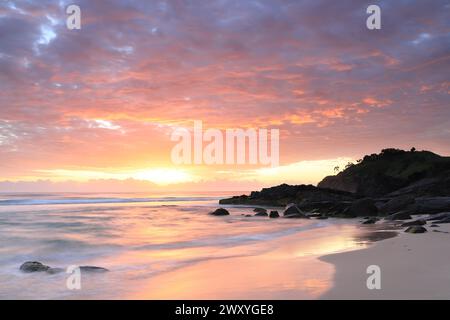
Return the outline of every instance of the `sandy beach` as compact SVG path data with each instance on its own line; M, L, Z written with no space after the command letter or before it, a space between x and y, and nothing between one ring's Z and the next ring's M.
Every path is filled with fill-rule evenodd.
M450 299L450 232L450 224L443 224L436 228L431 228L427 225L428 232L423 234L410 234L400 231L397 237L378 242L365 249L323 256L320 259L333 265L335 269L332 287L319 298L324 299ZM366 268L370 265L378 265L381 270L381 290L367 290L366 281L370 275L366 273ZM432 230L438 230L443 232L436 232Z
M428 228L429 232L422 234L409 234L399 230L397 236L369 244L365 242L355 242L355 238L366 239L373 238L374 229L345 224L304 232L299 240L298 234L264 244L272 249L257 255L224 259L211 260L162 274L145 283L136 293L132 294L126 298L141 299L291 299L450 299L450 255L445 254L449 249L450 232L450 225L443 225L438 228ZM367 290L366 281L370 275L365 271L369 265L378 265L381 270L381 290ZM333 251L338 253L322 255ZM443 231L434 233L433 229ZM328 233L329 237L323 236Z

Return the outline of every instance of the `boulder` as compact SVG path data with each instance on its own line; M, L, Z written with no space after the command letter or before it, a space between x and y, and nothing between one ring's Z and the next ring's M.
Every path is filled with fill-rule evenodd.
M293 204L288 204L290 205L287 205L283 213L283 216L286 218L305 218L307 219L308 217L303 211L299 209L297 205Z
M412 226L408 227L405 231L405 232L412 233L423 233L427 232L427 229L421 226Z
M259 212L254 215L256 216L262 216L267 217L268 215L268 213L266 212Z
M269 217L272 218L279 218L280 216L278 212L279 211L270 211Z
M408 208L409 214L432 214L446 212L450 212L450 197L423 197L415 199L415 203Z
M27 261L20 266L20 270L23 272L27 273L40 272L44 272L49 270L50 268L49 266L45 265L40 262L34 261Z
M214 211L209 213L210 215L219 216L224 216L229 215L229 213L226 209L220 208L219 208Z
M388 215L393 214L395 213L406 209L415 202L415 198L414 197L409 195L404 195L406 196L401 196L390 199L389 201L380 206L379 210L381 214Z
M426 221L421 219L417 220L416 220L404 223L401 225L402 227L415 226L421 226L426 224Z
M369 216L376 216L378 213L378 208L377 208L373 199L369 198L365 198L363 199L355 200L350 206L347 210L343 211L345 215L350 217Z
M389 221L398 220L407 220L412 219L412 218L409 213L405 211L402 211L397 213L389 215L390 216L385 217L385 220L391 220Z

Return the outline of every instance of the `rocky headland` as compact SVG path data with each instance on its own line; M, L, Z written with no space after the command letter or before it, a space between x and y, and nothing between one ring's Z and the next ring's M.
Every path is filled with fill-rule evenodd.
M434 220L437 224L450 222L450 157L444 157L428 151L417 151L413 148L409 151L394 149L384 149L378 154L367 155L353 164L348 164L344 170L333 176L325 177L317 186L309 185L289 185L285 184L252 192L248 195L242 195L220 200L221 205L241 205L286 207L284 215L305 218L314 217L318 218L337 217L368 217L367 224L375 223L381 218L388 220L409 220L414 215L429 214L440 218ZM422 228L411 228L418 230Z

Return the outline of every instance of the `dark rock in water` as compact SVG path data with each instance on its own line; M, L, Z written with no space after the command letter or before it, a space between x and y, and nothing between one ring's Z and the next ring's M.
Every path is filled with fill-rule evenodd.
M108 272L109 270L105 268L94 266L80 266L80 271L84 272L88 272L99 273Z
M379 209L380 213L384 215L390 215L400 211L404 211L406 209L411 205L415 203L415 198L412 196L407 195L405 196L401 196L390 199L390 200L382 205Z
M229 213L226 209L220 208L219 208L214 211L209 213L210 215L219 216L224 216L229 215Z
M248 215L245 215L245 217L252 217L254 216L250 214L246 214Z
M306 215L310 218L317 218L323 215L320 213L311 213L313 214L308 214Z
M297 205L293 204L289 204L288 206L287 204L285 211L284 209L283 216L286 218L304 218L308 219L308 217L303 211L299 209Z
M408 227L405 231L405 232L412 233L423 233L427 232L427 229L421 226L412 226Z
M430 227L439 227L439 225L435 224L431 224Z
M23 263L20 267L20 269L21 271L26 273L39 272L44 272L50 269L50 267L43 264L39 262L35 261L30 261Z
M317 219L321 220L328 219L328 216L325 216L321 215L323 216L319 216L315 219Z
M348 209L344 211L344 214L349 217L368 216L376 216L378 213L378 209L375 205L373 199L369 198L363 198L365 199L361 199L354 201Z
M267 210L263 208L255 208L253 211L257 213L267 213Z
M402 211L385 217L385 220L392 220L390 221L397 220L407 220L412 219L412 218L408 212L406 212Z
M379 220L376 218L371 218L366 220L361 224L374 224Z
M421 226L426 224L426 221L421 219L417 220L416 220L409 222L404 223L400 226L404 227L413 226Z
M256 216L262 216L267 217L268 215L268 213L266 212L259 212L254 215Z
M271 211L269 215L270 218L279 218L280 216L278 212L279 211Z
M21 271L26 273L41 272L45 272L51 274L55 274L60 273L65 271L64 269L60 268L52 268L39 262L33 261L29 261L24 263L19 267ZM110 270L101 267L93 266L80 266L80 271L85 272L106 272Z

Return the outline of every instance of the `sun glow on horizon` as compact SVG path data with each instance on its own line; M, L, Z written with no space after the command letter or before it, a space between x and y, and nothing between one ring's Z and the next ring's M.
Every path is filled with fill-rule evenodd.
M197 181L196 177L185 170L168 168L153 168L151 169L145 169L122 172L113 172L89 170L68 170L64 169L44 170L37 170L41 175L39 179L47 178L53 181L65 181L88 182L91 180L118 180L122 181L131 179L141 181L147 181L159 185L165 185Z

